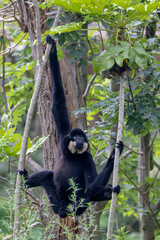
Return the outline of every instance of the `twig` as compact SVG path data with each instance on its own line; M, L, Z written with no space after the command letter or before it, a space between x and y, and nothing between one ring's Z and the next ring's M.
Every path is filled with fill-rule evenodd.
M87 39L87 41L92 54L93 55L94 54L89 38L88 40L88 36L86 37Z
M152 209L153 211L156 211L155 215L157 215L160 212L160 201L156 203L154 206L152 206ZM157 210L157 211L156 210Z
M0 180L7 182L8 182L10 181L6 178L2 176L0 176Z
M28 102L28 100L26 101L22 100L16 104L13 108L12 110L11 108L10 115L12 115L15 110L21 105Z
M128 80L129 90L131 94L131 95L134 108L135 111L137 111L136 104L135 103L133 94L132 89L130 84L129 77Z
M8 53L12 50L11 49L15 48L19 43L23 40L27 33L25 33L19 41L13 46L9 47L4 51L0 52L0 56Z
M5 104L5 112L7 115L8 109L7 104L8 106L7 101L6 93L5 86L5 62L6 58L5 60L5 55L3 55L3 64L2 68L3 72L2 79L2 85L4 98ZM5 49L5 25L3 20L3 52Z
M160 170L160 166L154 159L153 161L154 165Z
M35 12L36 20L35 18L36 22L36 27L37 47L38 58L40 67L41 67L43 63L42 56L42 52L41 37L41 29L40 18L40 14L37 0L33 0Z
M139 155L143 155L143 152L139 152L135 151L135 150L124 143L123 142L124 146L125 147L129 150ZM115 140L117 139L115 137L111 135L111 138Z
M101 31L102 30L97 30L99 31L102 44L102 49L104 52L104 46L103 39ZM98 25L99 29L100 29L100 25L98 20Z
M153 187L155 181L158 175L160 170L158 168L158 170L152 182L146 192L143 193L146 194L150 191L151 187Z
M89 83L87 87L83 96L83 97L85 100L87 96L91 86L93 82L98 74L95 73Z
M132 180L121 168L119 168L121 172L125 175L134 186L136 189L141 195L143 199L147 205L149 209L153 216L153 218L154 218L157 225L160 230L160 226L156 217L150 205L146 199L144 195L141 191Z
M150 144L149 149L151 149L155 140L156 137L158 133L159 129L157 129L153 138L152 141L151 146Z

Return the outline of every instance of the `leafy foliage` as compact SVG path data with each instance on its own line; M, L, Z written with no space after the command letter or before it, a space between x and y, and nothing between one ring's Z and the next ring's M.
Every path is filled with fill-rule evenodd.
M97 0L90 0L86 1L80 0L66 0L68 1L62 0L55 0L53 1L56 6L60 6L64 8L66 10L71 11L75 13L80 13L83 15L98 16L102 18L115 15L121 15L118 13L118 9L121 9L122 11L126 11L128 18L130 18L130 21L134 19L143 18L144 20L146 16L160 6L160 5L159 1L146 4L148 3L142 3L138 0L131 0L127 1L119 0L118 1L114 0L109 1L101 0L95 1Z
M54 4L58 6L62 6L66 12L61 17L61 26L47 30L41 39L44 39L46 34L56 34L54 38L58 39L59 57L62 57L62 46L66 47L71 63L82 64L87 52L85 44L86 38L89 44L89 63L93 64L95 73L101 73L101 75L97 76L94 83L91 88L87 98L86 108L76 110L74 114L87 113L87 117L89 128L87 135L89 137L94 158L99 169L106 161L110 147L108 146L111 128L115 126L117 121L118 107L119 100L118 93L111 92L109 84L111 76L105 71L113 68L115 63L121 68L125 62L130 70L130 77L126 79L125 92L125 126L123 131L124 143L131 145L134 150L138 151L138 134L145 135L149 130L154 138L155 129L159 128L160 119L159 108L160 102L159 95L160 65L156 55L159 54L159 41L158 37L146 39L144 35L146 28L152 19L159 21L156 17L156 11L160 6L159 0L151 1L129 0L113 0L109 1L99 0L98 1L92 0L55 0ZM0 93L0 114L2 115L0 131L0 157L1 165L6 164L7 166L7 161L3 161L7 156L12 161L19 153L22 139L19 128L19 123L24 121L26 113L33 90L34 85L33 78L33 69L36 63L32 61L30 44L27 35L12 52L7 55L5 66L6 70L5 79L6 84L5 88L7 96L8 113L4 115L4 100ZM130 151L126 151L120 160L120 166L125 174L120 171L119 175L119 179L122 190L118 197L118 202L117 213L120 229L116 235L117 239L131 239L127 232L131 228L138 232L139 231L137 223L138 213L147 212L146 209L137 207L137 191L134 186L134 184L138 185L137 178L137 154ZM52 218L50 223L45 229L39 217L39 205L34 205L35 197L31 202L23 200L24 205L22 217L23 225L20 239L43 239L43 233L50 232L49 238L54 238L52 232L55 226L55 220ZM1 235L5 237L12 233L13 200L8 202L1 199L0 215L5 217L1 221L2 230ZM158 178L150 177L145 180L150 187L150 200L153 207L159 200L159 186L160 182ZM6 23L8 36L16 43L22 38L23 34L17 25ZM83 236L76 235L76 239L88 239L88 227L92 225L94 230L93 211L89 211L88 216L90 222L86 224L86 215L82 221ZM44 136L35 143L29 139L27 155L38 149L48 136ZM154 142L154 147L153 151L154 157L158 163L160 154L159 147L159 135ZM52 25L57 8L54 7L53 11L48 14L49 18L47 22L48 28ZM46 0L38 5L43 9L52 7L54 1L50 0ZM73 186L73 192L72 199L76 202L76 186ZM47 207L43 209L44 217L48 217L49 210ZM72 239L72 232L65 226L64 230ZM86 29L85 23L89 23L88 37L85 33ZM0 56L0 73L2 77L2 57ZM6 198L13 196L13 192L8 195L5 193ZM106 227L107 216L102 224ZM118 86L119 78L115 77L115 81ZM10 46L8 40L6 40L6 47ZM156 171L154 167L152 174L154 177ZM0 6L10 2L6 0ZM109 38L104 34L110 32ZM0 45L4 38L0 37ZM116 132L112 132L112 136L115 136ZM1 195L5 187L1 186L2 190ZM126 233L123 227L126 226ZM109 209L106 205L105 210ZM72 217L74 220L74 211ZM109 142L114 145L113 141ZM66 21L71 23L66 24ZM45 206L47 206L47 200Z
M148 53L145 50L143 46L140 42L136 41L135 42L133 45L133 47L130 43L122 41L116 46L107 46L105 51L102 52L95 60L93 64L94 71L97 73L101 72L105 70L109 70L115 63L121 67L123 67L124 60L128 62L128 66L132 69L131 70L135 68L140 67L144 70L147 66L148 61L150 61L150 57Z

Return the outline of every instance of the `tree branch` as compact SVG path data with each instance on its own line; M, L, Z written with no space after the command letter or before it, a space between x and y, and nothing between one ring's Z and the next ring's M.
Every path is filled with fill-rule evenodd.
M6 54L10 52L12 48L14 48L23 40L27 33L25 33L19 41L14 45L10 47L9 47L5 50L1 52L0 51L0 56Z
M89 83L87 87L83 96L83 97L85 100L87 96L91 86L93 82L98 74L95 73Z
M160 166L154 159L153 161L154 165L160 170Z
M41 67L43 63L42 56L42 52L41 37L41 27L40 18L40 14L37 0L33 0L35 13L36 21L36 33L37 37L36 35L37 39L37 51L39 63L40 67Z
M160 229L160 225L157 219L155 214L154 214L153 210L148 202L145 197L141 190L140 190L128 175L120 168L119 168L122 173L126 176L133 185L135 188L140 194L148 207L150 211L151 212L154 219L159 229Z
M152 141L151 145L148 147L151 149L155 140L156 137L158 133L159 129L157 129L153 138Z
M118 122L117 139L116 141L117 143L121 140L122 136L122 131L124 115L124 78L121 77L120 80L120 92L119 97L120 95L119 106L119 117ZM112 192L112 198L110 210L109 214L108 225L107 239L112 239L113 226L113 222L115 213L116 203L117 197L117 193ZM118 174L119 156L119 150L120 149L116 148L115 153L114 167L113 174L113 187L117 186L118 184Z
M160 201L158 202L153 206L152 205L152 210L157 212L154 214L157 215L160 211Z
M124 143L124 147L125 147L129 150L139 155L143 155L143 152L139 152L135 151L135 150ZM117 139L111 135L111 138L115 140Z
M36 104L38 98L42 80L43 78L44 69L51 49L51 45L47 44L47 47L45 53L44 60L42 61L40 54L41 54L39 50L39 54L38 52L40 58L39 62L42 63L38 70L38 77L35 82L35 87L29 108L28 112L22 140L22 144L20 156L19 160L18 169L23 171L24 170L26 151L27 149L28 137L33 116ZM13 240L16 240L17 238L20 227L20 213L21 207L20 209L21 200L20 196L21 188L21 183L22 183L20 174L17 174L16 188L15 191L15 203L14 201L15 209L14 227L13 236ZM62 10L60 7L57 14L60 18L60 14ZM56 24L52 25L55 27L58 22L58 18L56 18ZM34 0L34 2L38 7L38 3L37 0ZM41 38L40 34L38 32L36 37ZM39 24L39 22L38 18L35 23ZM39 25L38 26L36 25L36 29L40 29ZM38 44L40 41L40 39L37 39ZM36 18L37 18L41 17L40 16L36 16Z
M5 86L5 64L6 58L5 60L5 55L3 55L3 64L2 68L3 72L2 77L2 85L4 98L5 104L5 112L7 115L8 109L7 104L8 106L7 100ZM5 24L3 20L3 51L5 51Z

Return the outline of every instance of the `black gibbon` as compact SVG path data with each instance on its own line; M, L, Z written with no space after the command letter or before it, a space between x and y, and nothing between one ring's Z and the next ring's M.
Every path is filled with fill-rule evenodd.
M110 185L106 186L113 170L115 153L115 150L112 151L107 163L101 173L98 176L96 169L91 153L88 151L89 145L86 135L81 129L77 128L71 130L63 87L62 84L60 69L57 54L56 44L51 36L47 36L47 43L52 45L49 58L50 63L51 81L52 103L52 111L55 121L58 140L58 156L55 165L54 171L43 171L35 173L28 177L28 173L26 170L18 172L22 175L24 175L25 183L28 188L42 186L46 191L52 207L55 213L59 215L61 218L65 218L70 213L68 207L69 203L73 204L70 199L71 192L69 182L68 180L72 178L78 186L77 199L75 206L77 216L83 213L87 208L89 202L94 201L110 200L111 198L112 190L118 194L120 191L120 186L113 187ZM117 145L121 155L123 148L123 143L120 141Z

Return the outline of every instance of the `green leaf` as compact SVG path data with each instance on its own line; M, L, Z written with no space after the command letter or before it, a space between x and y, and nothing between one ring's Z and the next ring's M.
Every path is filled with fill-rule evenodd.
M144 56L149 57L149 55L145 50L143 47L143 46L140 42L136 41L134 44L133 48L135 52L136 51L138 54L142 55L146 55Z
M49 33L51 35L65 33L74 31L81 30L82 26L84 23L85 22L77 22L79 23L74 22L73 23L69 23L64 25L58 26L56 28L52 28L44 34L48 34Z
M111 4L112 3L119 7L124 9L125 10L129 7L130 7L135 3L133 2L138 2L136 0L132 1L134 0L111 0Z
M112 57L108 59L102 63L101 70L100 71L108 70L113 66L115 62L114 57L113 59Z
M128 55L129 61L129 66L132 70L135 66L135 59L136 55L132 47L129 51Z
M148 62L146 58L138 54L137 53L135 60L136 64L144 70L146 67L147 69L147 64Z
M95 73L100 73L102 71L110 69L114 64L115 62L114 58L108 56L108 52L107 51L103 51L98 57L96 57L93 63L93 69Z
M106 60L108 56L107 52L106 51L106 50L102 52L99 56L94 59L93 65L93 69L95 73L99 73L100 71L102 62Z
M127 48L126 51L123 52L118 55L115 59L116 63L121 67L123 66L123 63L125 59L128 59L129 48Z
M28 154L36 151L41 147L44 142L49 136L48 134L47 136L45 136L39 139L38 140L35 144L28 149L26 154L28 155Z

